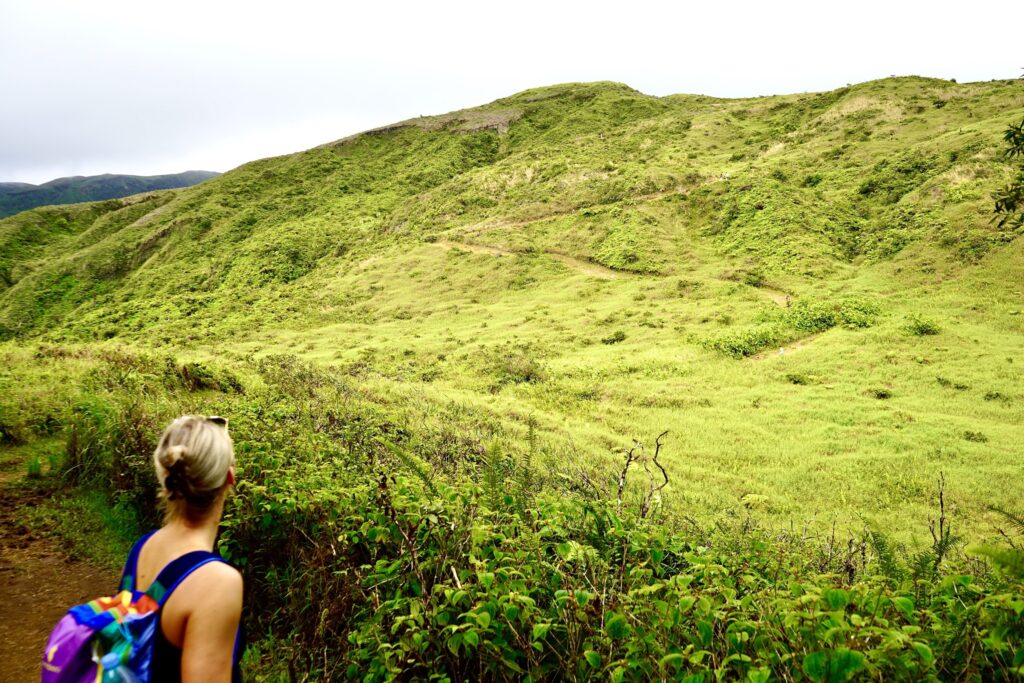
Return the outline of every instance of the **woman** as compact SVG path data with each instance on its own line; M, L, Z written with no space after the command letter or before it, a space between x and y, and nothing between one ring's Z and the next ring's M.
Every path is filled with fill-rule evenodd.
M134 592L146 591L166 568L161 580L169 595L161 608L151 669L151 682L217 683L238 680L239 628L243 588L242 575L212 552L227 496L235 481L233 446L224 417L183 416L175 420L163 433L153 457L165 510L165 523L160 529L140 539L132 550L125 567L124 578Z

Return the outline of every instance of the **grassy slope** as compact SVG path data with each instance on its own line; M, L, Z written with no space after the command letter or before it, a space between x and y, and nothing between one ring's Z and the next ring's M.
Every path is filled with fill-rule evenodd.
M464 406L521 435L534 416L553 468L609 471L630 441L670 429L668 506L703 517L745 507L781 520L858 523L862 517L905 536L908 519L925 519L939 471L945 471L958 512L981 521L986 503L1013 504L1024 496L1019 470L1024 404L1021 386L1022 243L990 224L990 194L1010 173L998 155L1001 130L1024 109L1024 90L1018 81L973 85L907 77L871 82L829 93L735 100L690 96L651 98L617 84L567 85L531 90L474 110L416 120L286 157L257 161L195 188L84 207L38 209L0 222L0 333L21 342L104 340L234 359L287 350L351 372L381 401L437 421L437 406ZM832 303L856 295L878 304L879 320L867 330L834 329L740 361L705 349L706 342L781 315L780 302ZM938 323L940 335L917 337L905 332L913 314Z

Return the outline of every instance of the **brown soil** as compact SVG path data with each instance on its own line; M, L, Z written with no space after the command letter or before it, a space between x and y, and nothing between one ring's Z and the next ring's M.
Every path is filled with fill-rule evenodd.
M49 633L70 607L115 591L118 577L112 572L81 561L71 560L59 550L54 542L39 535L19 522L16 511L21 508L38 504L43 498L43 494L26 490L12 481L18 476L7 466L0 474L0 681L15 683L39 681L41 656Z
M783 345L777 348L772 348L750 356L750 359L757 361L762 361L783 356L800 351L821 335L815 334ZM779 352L781 347L782 353Z
M789 294L781 290L763 286L758 289L780 307L788 307L790 300Z

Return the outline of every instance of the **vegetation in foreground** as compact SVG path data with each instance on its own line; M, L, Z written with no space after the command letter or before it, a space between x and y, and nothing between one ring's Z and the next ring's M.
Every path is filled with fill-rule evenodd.
M119 558L117 544L153 522L148 454L163 423L179 412L229 413L243 470L221 547L250 577L250 671L259 678L618 679L1013 679L1024 664L1018 503L1024 496L1020 474L1022 257L1019 225L991 221L991 195L1016 177L997 140L1023 104L1020 83L956 84L931 79L887 79L829 93L729 101L689 96L654 99L613 83L535 89L474 110L419 119L291 156L255 162L201 186L91 205L39 209L0 221L0 335L7 339L0 379L0 457L21 459L31 485L65 493L25 515L87 549L96 535L112 540L102 556Z
M1022 517L1006 514L1008 546L968 549L964 521L946 510L947 491L937 487L934 517L916 522L933 535L930 546L916 551L869 527L854 535L761 527L750 516L721 519L711 527L668 513L658 498L675 473L659 459L670 445L664 434L599 478L564 487L565 473L535 443L520 457L501 438L466 444L472 415L444 415L445 431L427 432L370 402L356 381L284 355L233 368L178 362L168 357L43 346L28 360L24 350L7 351L5 366L34 370L5 387L5 415L18 409L25 420L13 438L42 445L32 452L40 474L30 485L52 492L52 504L25 514L31 523L57 530L79 547L95 549L93 537L119 538L123 547L105 556L117 563L139 529L154 524L153 477L148 456L166 420L181 413L231 412L241 479L219 540L221 552L242 568L247 578L247 614L252 643L246 666L256 680L723 680L1012 680L1024 671L1024 557L1019 550ZM102 492L107 504L100 509L75 490Z

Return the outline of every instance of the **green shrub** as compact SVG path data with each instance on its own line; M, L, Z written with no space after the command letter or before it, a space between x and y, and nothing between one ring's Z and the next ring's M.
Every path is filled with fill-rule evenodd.
M244 391L241 383L234 374L224 368L213 368L199 362L188 362L181 366L180 371L181 379L185 387L192 391L207 390L226 392L236 392L240 393Z
M927 156L919 150L912 150L895 159L884 158L875 165L872 175L862 182L858 189L859 194L867 197L878 195L887 203L896 203L900 198L920 185L937 170L937 159L933 156Z
M788 338L785 329L776 324L768 324L752 328L728 332L706 340L703 343L706 348L726 354L735 358L739 358L753 355L769 347L777 346Z
M402 421L399 413L379 416L336 375L291 356L276 356L254 364L262 379L248 394L222 393L208 398L231 416L240 472L237 494L229 499L218 548L246 574L246 629L255 636L248 664L258 680L266 673L317 680L536 680L629 680L834 680L867 675L882 680L1005 680L1024 646L1020 580L1008 571L964 577L945 553L914 554L878 535L820 542L783 530L776 532L727 518L706 529L653 507L644 473L615 492L616 471L583 479L575 471L563 486L550 485L529 462L538 445L530 419L527 453L517 454L500 442L437 436ZM132 479L169 415L204 410L206 396L167 386L159 376L144 375L140 385L124 380L97 382L75 405L68 452L70 463L89 463L100 473L78 490L106 493L111 528L146 526L153 503L131 495L156 483ZM479 423L458 432L487 433L487 424ZM536 359L538 350L520 347L511 350ZM1018 561L1001 552L1000 567ZM140 405L139 394L161 399ZM444 467L459 459L467 468Z
M879 314L879 307L875 302L865 299L850 298L832 302L828 301L820 302L804 300L798 300L787 309L783 315L783 320L794 329L809 333L818 333L839 326L853 329L869 327L875 323Z
M620 343L626 339L626 334L620 330L608 336L601 339L602 344L610 345Z
M745 272L742 280L744 284L754 287L761 287L765 284L766 280L764 273L759 270L751 270Z
M769 315L767 322L750 328L732 331L701 341L705 347L736 358L749 356L799 337L822 332L837 326L854 329L868 327L874 324L879 314L879 307L875 302L865 299L850 298L832 302L815 302L800 300L788 308Z
M936 322L915 314L908 317L905 327L908 334L912 336L923 336L936 335L941 332L941 328Z
M490 363L492 373L496 375L498 385L517 384L529 384L542 382L547 377L542 363L537 357L537 350L527 345L502 346L493 352Z

